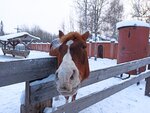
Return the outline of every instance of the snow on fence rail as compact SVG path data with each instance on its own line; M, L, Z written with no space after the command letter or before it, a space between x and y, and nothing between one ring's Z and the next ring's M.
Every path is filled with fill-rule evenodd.
M51 80L51 81L34 85L29 85L29 81L31 81L45 77L50 74L55 72L57 65L56 67L57 62L55 58L46 58L44 59L40 59L22 60L18 61L0 62L0 69L1 67L0 74L1 72L0 77L1 77L0 82L0 87L3 86L21 82L26 82L26 101L27 101L23 107L22 105L21 112L24 113L33 113L42 112L42 110L46 106L42 104L42 108L39 103L44 102L49 99L58 95L59 95L55 87L54 79ZM52 113L63 113L61 112L70 113L77 113L82 110L106 98L128 87L133 84L138 82L143 79L147 78L146 81L145 95L150 96L150 71L148 71L140 74L119 84L110 87L101 91L96 92L89 95L81 98L73 102L61 106L55 111ZM145 58L121 64L107 68L94 71L90 72L90 77L81 84L81 88L91 84L110 78L121 74L141 67L150 64L150 57L146 58ZM49 100L49 105L51 104Z

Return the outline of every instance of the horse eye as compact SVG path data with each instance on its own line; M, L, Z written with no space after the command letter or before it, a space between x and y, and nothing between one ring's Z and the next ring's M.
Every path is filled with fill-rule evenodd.
M82 44L80 47L83 49L87 48L86 47L86 45Z
M85 47L87 46L82 46L83 49L87 48Z
M85 45L83 45L84 50L86 48L88 47Z

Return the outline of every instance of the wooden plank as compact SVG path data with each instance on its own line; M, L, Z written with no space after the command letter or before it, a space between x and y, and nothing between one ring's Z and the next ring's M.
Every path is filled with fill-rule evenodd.
M25 112L28 113L29 113L29 110L30 106L29 108L30 104L30 84L28 80L25 84L25 106L24 104Z
M146 77L146 82L145 91L145 95L150 97L150 77L148 77L147 79Z
M26 113L25 109L25 105L23 103L20 107L20 113Z
M14 61L0 62L0 77L1 79L0 86L10 85L11 84L27 81L38 79L48 76L48 74L53 73L55 72L56 68L57 61L56 58L52 57L53 58L47 58L31 59ZM102 70L98 70L93 72L92 71L90 75L91 79L92 77L96 78L97 81L106 79L116 75L119 74L138 68L145 65L150 64L150 56L149 58L145 58L138 61L138 60L122 64L120 64L116 66L108 68ZM106 76L103 76L101 75L105 75ZM11 66L11 70L10 68Z
M29 54L31 52L28 50L14 50L2 49L3 53L6 54L10 54L14 56L22 56L26 58Z
M146 57L148 58L139 59L141 60L136 60L120 64L118 64L118 65L107 68L102 69L100 70L92 71L91 70L89 79L85 79L87 80L83 81L82 86L90 85L91 84L107 79L115 76L120 75L126 72L139 68L146 65L150 63L150 57Z
M40 84L31 86L31 92L30 99L32 100L30 100L32 104L34 104L38 103L42 101L44 101L50 98L52 98L57 95L59 95L59 94L56 89L56 85L54 81L54 79L55 79L53 75L52 74L52 79L49 81L45 83Z
M49 74L54 73L55 73L57 66L57 59L54 57L50 57L52 58L42 58L32 59L20 60L14 61L0 62L0 87L3 86L10 85L16 83L24 82L26 81L30 81L43 78L49 76Z
M150 57L148 58L146 58L142 59L129 62L128 62L114 66L107 68L94 71L90 72L90 76L89 78L82 82L81 87L86 87L84 86L90 85L97 82L113 77L132 70L137 68L141 67L150 63ZM37 103L41 101L48 100L46 99L51 98L55 96L59 95L59 94L56 89L55 86L54 80L49 82L37 85L31 87L31 103Z
M52 99L48 99L48 100L41 102L38 103L34 105L31 105L28 107L29 111L25 113L43 113L43 112L46 106L47 107L52 107Z
M64 105L58 108L59 109L53 112L54 113L64 113L62 112L69 113L77 113L82 110L94 104L95 104L100 101L120 91L132 85L145 78L150 77L150 71L146 72L148 73L144 73L137 76L131 79L124 82L110 87L101 91L94 93L91 94L87 96L81 98L75 101Z

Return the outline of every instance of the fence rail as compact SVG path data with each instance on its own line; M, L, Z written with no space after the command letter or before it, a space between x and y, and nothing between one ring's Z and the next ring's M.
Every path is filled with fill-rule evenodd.
M45 58L29 59L22 60L10 61L0 62L0 87L3 86L9 85L22 82L31 81L38 79L40 79L46 77L50 74L55 72L57 65L57 59L54 57L50 57L52 58Z
M62 112L69 113L77 113L82 110L94 104L95 104L100 101L120 91L136 83L145 78L150 77L150 70L149 72L142 74L141 74L138 76L124 82L116 85L114 85L108 88L98 92L93 93L87 96L83 97L82 98L70 103L64 105L58 108L59 109L53 112L54 113L64 113Z
M110 67L103 69L92 71L91 70L89 78L82 82L81 87L86 87L84 86L90 85L97 82L113 77L132 70L135 69L139 68L148 64L150 64L150 57L148 58L146 58L142 59L129 62ZM59 94L56 89L55 86L54 80L53 82L54 77L51 78L53 79L49 82L36 85L32 86L31 89L31 102L36 104L37 103L40 101L43 101L48 99L46 98L51 98L59 95Z

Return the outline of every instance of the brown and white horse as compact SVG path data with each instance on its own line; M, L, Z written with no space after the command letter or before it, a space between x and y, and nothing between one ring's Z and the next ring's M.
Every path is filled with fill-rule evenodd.
M75 98L77 93L77 91L82 81L88 77L89 75L89 66L86 48L86 39L88 38L89 34L89 32L87 32L83 34L82 35L77 32L71 32L66 35L61 31L59 31L59 39L54 40L51 44L50 51L50 55L57 56L58 60L58 68L56 71L56 81L57 89L60 94L64 95L67 101L68 101L69 96L72 96L72 101L76 99Z

